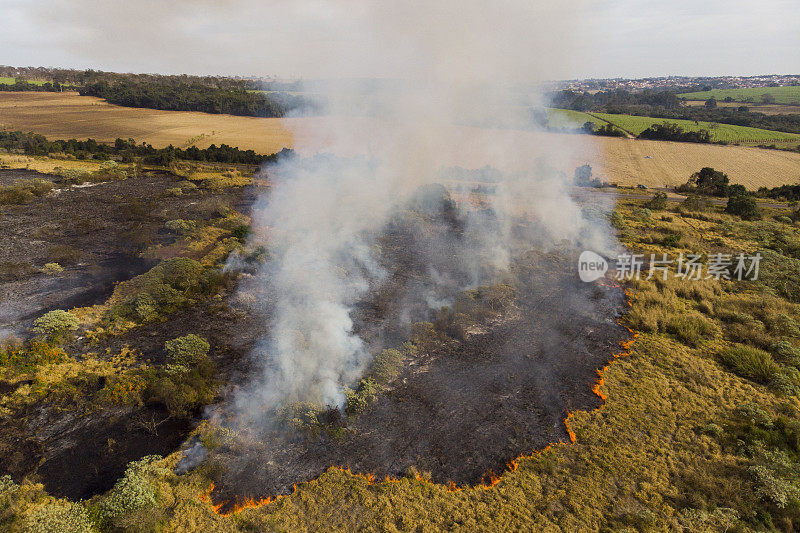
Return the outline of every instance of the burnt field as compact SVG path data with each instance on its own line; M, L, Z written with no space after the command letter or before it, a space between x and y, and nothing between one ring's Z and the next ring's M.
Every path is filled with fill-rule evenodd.
M107 491L123 473L128 463L147 455L173 453L196 425L201 406L195 404L179 412L160 401L101 401L109 387L122 381L121 374L164 363L164 342L191 331L210 340L213 346L209 356L215 364L216 379L224 380L233 371L235 361L252 348L254 328L247 317L223 305L229 289L223 283L215 299L199 298L194 305L178 305L167 317L152 319L116 334L86 335L87 331L105 324L105 304L118 285L145 273L165 259L178 256L201 260L215 244L214 240L194 247L186 236L167 227L170 220L210 220L235 207L246 212L254 196L249 187L235 187L212 191L188 185L185 179L165 171L146 171L134 177L74 185L59 176L23 171L1 171L0 184L7 186L34 179L53 182L47 193L13 205L0 205L0 329L20 337L30 337L30 323L50 310L82 308L80 334L68 341L49 372L27 362L6 364L0 383L3 410L0 419L0 472L20 481L25 478L42 482L51 494L79 499ZM122 367L114 358L127 353L129 359ZM59 268L45 268L54 262Z
M547 247L536 244L537 227L520 221L515 228L519 246L509 269L495 278L490 268L481 274L497 283L458 293L475 269L475 247L465 223L448 199L432 211L430 201L413 207L410 214L391 221L380 238L383 265L391 275L356 306L355 329L382 358L372 364L343 407L323 407L301 403L279 409L274 420L260 427L241 430L237 438L212 451L209 462L219 467L212 499L229 511L236 502L290 493L294 484L314 479L334 465L377 477L424 476L438 483L462 486L486 482L505 471L510 460L556 442L569 442L571 438L564 421L571 411L597 408L602 400L591 391L598 374L629 334L617 322L625 305L621 287L579 282L574 267L579 252L569 247ZM430 295L435 286L436 297L449 302L444 308L430 311ZM432 279L431 271L449 270L448 283ZM386 363L387 353L393 354L393 363ZM225 423L224 406L218 416Z
M238 500L288 494L294 484L315 478L334 465L377 476L419 475L444 484L466 485L488 481L516 457L555 442L570 442L564 420L571 411L596 408L601 401L591 390L598 374L628 333L616 323L624 306L621 288L579 282L573 270L578 251L563 245L546 245L536 237L541 229L523 220L514 220L514 260L503 270L489 266L474 225L441 186L427 186L373 237L384 275L352 309L353 331L376 357L343 405L333 407L291 402L259 424L209 448L204 467L215 479L214 499L230 507ZM77 365L115 364L121 352L132 360L103 373L69 371L57 387L43 384L47 379L28 367L0 382L5 412L0 417L0 470L15 478L41 481L51 495L81 499L109 491L131 462L152 454L169 455L185 445L211 404L212 420L226 422L230 400L262 369L252 355L272 316L275 295L258 287L258 259L218 280L213 291L192 293L186 303L111 333L115 322L107 318L127 281L146 277L176 256L209 262L204 273L221 272L226 259L212 250L226 238L231 208L247 213L256 195L251 186L210 190L185 186L185 180L168 172L150 171L134 177L73 186L56 176L39 176L53 181L53 190L26 203L1 207L3 293L4 327L25 334L30 323L48 310L81 308L82 330L63 347ZM209 373L179 397L164 393L165 341L191 333L209 340ZM134 397L108 401L106 392L120 383L135 389L140 380L149 380ZM170 220L197 221L197 226L189 236L168 228ZM0 174L5 186L37 175L16 171ZM498 231L494 212L483 210L479 226ZM54 261L63 269L49 272L43 266ZM237 265L248 252L246 247L237 251Z

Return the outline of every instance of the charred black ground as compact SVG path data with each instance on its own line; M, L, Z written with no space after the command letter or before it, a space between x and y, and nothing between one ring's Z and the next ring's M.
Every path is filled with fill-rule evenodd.
M211 458L226 470L216 485L215 500L231 502L288 493L294 484L316 478L331 466L342 466L363 474L400 477L411 472L425 472L436 482L460 485L479 483L491 472L501 473L511 459L558 441L568 441L564 420L570 411L598 408L600 400L591 390L598 372L619 348L627 333L617 322L625 302L621 288L579 282L575 269L578 251L567 247L520 247L510 270L499 280L516 289L515 302L500 312L455 325L450 311L424 312L426 291L435 284L430 278L430 266L449 268L454 288L468 279L468 254L474 252L465 224L447 197L438 205L411 205L410 214L396 218L386 227L380 239L384 265L392 276L357 309L357 331L377 349L396 346L410 337L418 349L406 352L399 374L366 410L350 417L334 407L318 414L319 426L301 429L278 425L253 438L217 449ZM422 339L400 317L411 309L417 319L432 320ZM516 229L522 242L537 232L536 228L521 222Z
M173 246L181 237L164 229L165 221L176 219L205 219L221 205L229 205L246 212L255 195L247 188L230 188L211 192L189 188L180 196L167 192L183 179L164 171L147 171L136 177L76 187L64 184L61 178L27 171L0 171L0 185L12 185L20 180L43 178L56 183L53 192L22 205L0 206L0 305L0 325L24 335L29 323L49 310L104 303L118 282L133 278L175 252ZM10 474L17 482L26 477L43 482L49 494L81 500L106 491L120 478L129 462L151 454L168 454L176 450L196 425L200 412L181 417L170 416L161 404L97 409L91 405L92 395L104 385L102 380L92 384L80 383L80 397L71 398L53 393L0 418L0 474ZM236 361L251 350L256 329L247 316L235 313L223 303L228 294L224 291L219 298L175 311L168 321L149 322L124 334L89 343L86 339L75 339L67 348L68 354L116 353L124 346L136 349L143 362L164 363L164 341L193 332L211 341L211 356L222 382L234 371ZM0 394L9 394L19 388L34 384L30 381L0 382ZM61 264L63 272L44 274L40 268L49 261ZM148 248L163 254L143 255Z

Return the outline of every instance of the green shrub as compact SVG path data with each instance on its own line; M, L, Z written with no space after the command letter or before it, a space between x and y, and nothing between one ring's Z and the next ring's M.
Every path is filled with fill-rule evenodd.
M679 211L694 212L701 212L710 209L713 205L711 201L707 198L699 196L688 196L679 206Z
M37 178L29 180L21 180L12 185L0 187L0 205L19 205L31 202L34 198L44 196L53 189L53 183L44 179Z
M720 355L720 359L724 365L740 376L764 384L768 383L776 376L780 369L779 365L776 364L769 353L759 349L748 346L739 345L735 347L724 350Z
M153 320L171 312L191 301L188 297L192 291L200 288L203 266L198 262L189 258L178 257L164 261L143 275L118 285L113 297L114 303L108 313L107 320L112 321L119 317L142 322Z
M239 223L231 230L232 236L242 243L245 243L247 239L251 232L251 229L249 225L243 223Z
M678 245L681 239L681 235L672 233L664 236L660 243L665 247L674 247Z
M57 342L63 340L70 334L78 329L79 325L79 320L75 315L63 310L54 310L47 313L34 321L32 330L35 334L45 338L51 342Z
M183 195L183 191L184 190L179 187L174 187L176 188L169 188L165 191L167 195L175 197L178 197Z
M786 364L794 365L795 366L800 365L800 349L787 341L783 340L771 344L769 351L777 361Z
M209 343L204 339L194 334L191 334L165 342L164 348L168 355L168 363L174 365L190 368L196 365L206 358L210 347Z
M668 200L666 193L658 191L649 201L647 201L644 205L645 208L652 210L662 210L666 209Z
M157 267L164 282L172 287L181 290L187 290L194 286L198 283L203 270L202 264L195 260L184 257L176 257L163 262Z
M55 262L51 262L45 264L42 269L42 272L47 275L54 275L63 272L64 268L59 264Z
M785 337L800 337L800 325L791 317L784 313L778 313L777 315L771 316L767 319L767 325L770 332L777 335Z
M319 405L309 402L294 402L281 407L276 413L279 421L290 426L296 430L313 430L318 429L321 425L319 418L322 411Z
M747 195L731 196L725 209L726 213L739 216L744 220L759 220L761 217L761 211L756 201L752 196Z
M197 229L197 222L193 220L174 219L176 220L170 220L165 223L165 228L173 232L181 234L189 234Z
M626 229L627 225L622 214L618 210L613 210L610 216L610 220L611 224L614 228L618 230L622 230Z
M96 530L83 505L65 500L58 500L40 505L26 512L22 521L22 531L26 533L90 533Z
M345 391L346 399L346 412L350 415L355 415L364 411L377 397L378 391L378 387L374 379L367 377L360 381L358 387L355 391Z
M759 273L758 284L766 286L773 290L776 294L783 297L792 302L800 302L800 259L787 256L769 249L764 249L759 251L762 256Z
M762 405L756 402L750 402L738 405L734 410L733 414L735 420L746 425L764 428L771 428L773 424L771 415Z
M375 359L372 364L369 373L374 379L378 385L385 386L396 378L399 374L401 364L403 360L403 356L401 352L395 349L385 349Z
M771 388L778 393L785 396L793 396L798 394L798 383L800 383L800 373L795 367L785 367L775 374L769 384L770 388Z
M155 506L157 502L155 488L152 482L147 479L147 474L153 463L163 458L159 456L146 456L140 460L130 463L123 477L119 479L106 498L99 503L100 518L105 522L127 513L146 507Z

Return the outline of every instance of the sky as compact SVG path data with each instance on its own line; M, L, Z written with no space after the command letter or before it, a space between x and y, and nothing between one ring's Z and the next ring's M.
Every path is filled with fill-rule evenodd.
M463 44L458 62L506 62L522 78L557 79L660 76L665 75L716 75L800 74L800 3L796 0L656 0L546 0L471 2L468 10L452 0L268 0L0 0L0 64L19 66L44 66L113 71L319 78L358 77L396 78L415 74L428 49L419 46L420 42L429 44L449 30ZM441 48L452 55L454 47ZM434 27L436 35L424 33Z

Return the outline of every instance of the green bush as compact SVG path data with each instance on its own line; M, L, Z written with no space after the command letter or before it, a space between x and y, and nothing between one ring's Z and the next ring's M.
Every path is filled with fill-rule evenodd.
M152 482L147 479L148 470L152 468L153 463L163 458L159 456L146 456L140 460L130 463L123 477L119 479L106 498L99 503L100 518L105 522L125 514L142 508L155 506L157 502L155 488Z
M662 210L666 209L668 200L666 193L659 191L648 201L644 204L645 208L652 210Z
M122 317L142 323L158 318L173 311L191 301L188 296L200 287L204 267L198 262L189 258L178 257L164 261L143 275L118 285L113 297L115 301L106 318L112 321L118 317Z
M168 355L168 364L177 365L188 368L195 366L207 357L210 346L206 340L194 334L190 334L166 342L164 348Z
M367 377L360 381L358 387L355 391L346 391L346 412L350 415L355 415L364 411L377 397L378 391L378 387L374 379Z
M785 367L775 374L775 376L770 381L769 386L776 392L785 396L793 396L798 394L798 383L800 383L800 373L795 367Z
M401 364L403 360L403 356L401 352L395 349L386 349L379 354L372 363L369 375L373 377L378 385L385 386L396 378L399 374Z
M0 205L19 205L28 203L36 197L43 196L52 190L54 186L52 182L38 178L28 180L22 180L12 185L0 187Z
M55 262L51 262L45 264L42 269L42 272L47 275L54 275L64 271L64 268L59 264Z
M725 209L726 213L739 216L744 220L757 220L761 218L761 211L756 201L752 196L747 195L731 196Z
M34 321L32 330L34 334L41 336L51 342L57 342L63 340L70 334L78 329L79 325L79 320L75 315L63 310L54 310L47 313Z
M688 196L679 206L679 211L696 212L701 212L710 209L713 205L710 199L699 196Z
M65 500L57 500L34 507L25 513L22 522L22 531L26 533L90 533L96 530L83 505Z
M756 402L750 402L738 405L733 412L734 418L737 422L752 426L763 428L771 428L773 424L771 415L762 405Z
M681 239L681 235L672 233L664 236L660 243L665 247L674 247L679 244Z
M197 229L197 222L193 220L174 219L176 220L170 220L165 223L165 228L173 232L181 234L187 234L192 232Z
M770 352L776 360L782 363L796 366L800 364L800 349L786 340L776 342L771 345L769 350Z
M740 376L764 384L769 383L778 374L780 367L773 361L772 357L769 353L759 349L748 346L740 345L735 347L724 350L720 355L720 359L724 365Z

